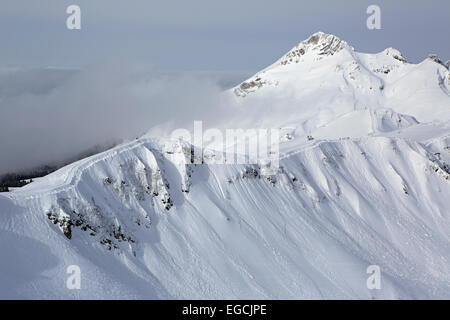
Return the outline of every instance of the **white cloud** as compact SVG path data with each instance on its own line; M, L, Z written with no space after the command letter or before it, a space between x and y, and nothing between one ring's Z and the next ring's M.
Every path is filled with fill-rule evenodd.
M217 95L223 88L224 82L228 85L236 81L241 75L211 73L205 72L161 72L154 70L143 70L140 66L127 63L110 61L104 64L91 67L81 71L43 69L37 70L11 70L0 72L0 174L25 169L29 169L39 165L54 163L74 156L94 146L124 139L131 139L140 135L156 125L167 124L166 128L189 127L193 121L198 119L212 123L220 117L220 100Z

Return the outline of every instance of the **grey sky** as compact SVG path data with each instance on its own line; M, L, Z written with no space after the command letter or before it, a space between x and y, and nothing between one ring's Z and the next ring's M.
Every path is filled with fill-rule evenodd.
M164 126L183 127L199 118L210 124L226 115L224 101L218 99L218 93L225 87L235 85L260 69L272 63L293 46L315 32L322 31L337 35L361 52L378 52L391 46L400 50L407 59L413 62L421 61L430 53L436 53L444 61L450 58L449 25L450 1L377 1L381 9L382 30L367 30L366 25L366 9L373 1L315 1L209 0L167 0L161 1L125 0L120 1L104 0L1 0L0 6L0 174L30 169L36 166L64 161L94 146L136 137L151 128ZM77 3L81 8L82 30L67 30L66 25L66 7Z
M254 72L271 63L294 45L319 30L337 35L348 42L360 52L378 52L389 46L399 49L410 61L417 62L423 60L428 53L437 53L444 61L450 58L450 43L448 37L450 29L450 0L414 1L377 1L369 0L331 1L317 0L313 1L209 0L169 0L161 1L125 0L118 1L96 0L43 0L39 1L19 0L2 0L0 7L0 37L2 45L0 52L0 66L41 67L47 66L66 67L80 67L107 59L127 59L166 69L236 70ZM65 26L66 15L65 10L69 4L78 4L82 11L82 30L67 30ZM367 30L366 25L366 7L371 4L378 4L381 8L382 30Z

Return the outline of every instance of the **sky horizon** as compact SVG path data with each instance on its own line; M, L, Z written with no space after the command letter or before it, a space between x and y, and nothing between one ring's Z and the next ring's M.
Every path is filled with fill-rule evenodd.
M436 54L444 61L450 59L450 45L446 35L450 29L450 2L438 0L429 2L417 1L362 1L348 0L338 4L332 1L319 0L314 3L284 0L273 3L261 3L255 0L250 0L243 3L233 0L226 3L198 0L188 3L178 0L169 2L136 0L130 1L65 1L43 0L38 3L21 0L7 0L2 5L0 16L0 38L6 46L0 53L0 67L47 68L81 68L106 60L127 60L162 69L183 70L207 70L255 72L272 63L296 44L317 31L333 34L344 40L360 52L375 53L390 47L398 49L410 62L417 63L426 58L428 54ZM81 7L81 30L68 30L66 26L66 9L71 3ZM369 30L366 26L367 15L366 10L370 4L377 4L381 11L381 30Z
M297 44L319 31L336 35L360 52L376 53L390 47L397 48L409 62L417 63L433 53L445 62L450 59L450 44L447 33L450 29L450 1L384 1L349 0L345 1L317 0L311 3L291 0L266 1L254 0L221 2L209 0L182 1L108 0L3 0L0 9L0 38L3 44L0 56L0 174L32 168L55 161L65 161L93 148L140 136L154 127L160 128L164 123L180 127L197 119L207 120L209 125L224 116L216 110L226 110L218 96L225 89L231 88L273 63ZM81 8L81 30L71 30L66 27L67 7L75 4ZM381 12L381 29L370 30L367 26L367 7L377 4Z

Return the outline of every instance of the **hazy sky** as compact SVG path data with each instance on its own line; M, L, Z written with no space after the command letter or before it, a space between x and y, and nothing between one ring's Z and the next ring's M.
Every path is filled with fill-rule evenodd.
M378 52L389 46L399 49L409 61L416 62L423 60L430 53L437 53L444 61L450 58L450 0L406 1L380 1L352 0L348 1L322 0L307 1L291 0L264 1L260 0L164 0L159 1L145 0L42 0L38 1L22 0L2 0L0 6L0 37L2 45L0 52L0 66L42 67L46 66L67 67L80 67L109 58L123 58L166 69L238 70L254 72L270 64L297 43L317 31L332 33L347 41L359 51L368 52ZM81 6L82 30L67 30L65 23L67 16L66 9L71 3ZM371 3L381 6L381 30L367 30L366 25L366 9Z
M218 97L220 90L237 84L264 67L271 64L296 44L315 32L322 31L337 35L361 52L378 52L388 47L396 47L411 62L421 61L430 53L436 53L444 61L450 58L450 1L345 1L233 0L173 0L155 1L133 0L112 1L102 0L0 0L0 174L28 169L41 165L66 160L91 147L126 138L134 138L155 126L170 125L183 127L199 119L210 123L225 116L226 105ZM67 30L66 25L66 9L71 3L81 6L81 30ZM381 6L381 30L368 30L366 26L366 9L371 3Z

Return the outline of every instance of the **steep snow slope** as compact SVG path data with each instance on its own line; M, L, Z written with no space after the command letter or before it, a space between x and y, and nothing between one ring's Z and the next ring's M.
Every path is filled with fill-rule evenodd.
M389 108L398 113L403 113L413 116L420 122L427 122L438 119L444 121L450 120L449 104L450 74L448 67L435 57L431 57L416 65L407 63L398 50L389 48L377 54L365 54L356 52L345 42L334 36L318 32L296 46L278 61L242 83L230 92L239 97L236 103L247 106L254 104L262 105L264 101L271 101L266 107L271 113L282 112L285 117L276 117L281 125L294 125L301 131L306 133L333 120L337 117L355 110L366 109ZM273 124L274 116L269 119L259 119L263 122L269 121Z
M273 176L262 175L262 165L215 164L212 157L204 158L202 164L192 163L192 146L181 140L143 138L77 162L13 192L0 194L0 298L364 298L450 298L450 122L449 77L447 68L433 59L414 65L406 63L398 51L389 49L374 55L358 53L335 36L317 33L297 46L277 62L226 94L236 100L230 112L239 112L239 118L246 118L246 108L268 108L252 119L234 123L249 123L282 127L280 168ZM80 265L82 284L81 290L69 290L66 286L68 265ZM382 273L381 290L367 290L368 265L379 265Z

